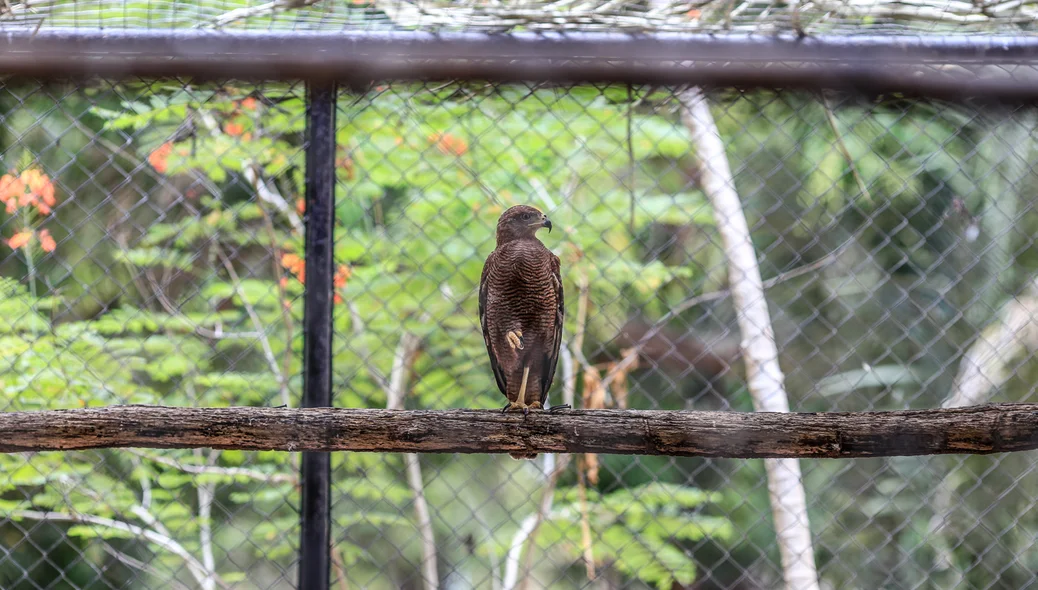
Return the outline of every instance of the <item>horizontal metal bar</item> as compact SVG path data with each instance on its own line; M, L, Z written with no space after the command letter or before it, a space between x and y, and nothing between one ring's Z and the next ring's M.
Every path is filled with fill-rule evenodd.
M54 30L37 32L7 32L0 36L0 75L40 78L94 77L191 77L211 79L339 81L354 87L385 80L470 80L575 83L693 84L706 87L842 89L868 93L896 92L954 100L969 97L1017 103L1038 102L1038 37L978 36L927 37L825 36L800 38L785 36L577 33L522 33L512 34L392 32L250 32L154 30ZM989 65L1018 65L1011 75L1000 68L976 68Z
M8 31L0 35L0 51L56 55L77 61L100 59L160 57L169 59L206 60L232 55L250 60L278 57L304 63L352 64L358 56L427 60L457 59L474 60L505 58L517 60L582 59L637 61L686 60L755 62L832 61L878 62L1003 63L1038 59L1038 36L933 36L821 35L801 38L793 35L705 34L660 33L656 34L588 33L431 33L415 31L387 32L342 31L338 32L274 31L153 30L149 29L100 30L78 29L41 31Z

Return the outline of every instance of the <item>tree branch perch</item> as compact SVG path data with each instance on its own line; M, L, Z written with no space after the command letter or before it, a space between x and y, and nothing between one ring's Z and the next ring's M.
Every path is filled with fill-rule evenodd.
M209 448L251 450L459 453L592 453L750 458L842 458L944 454L983 454L1038 449L1038 404L992 404L962 408L856 413L818 413L586 410L508 415L492 410L408 410L250 407L212 408L134 406L0 413L0 453L129 447L148 448Z

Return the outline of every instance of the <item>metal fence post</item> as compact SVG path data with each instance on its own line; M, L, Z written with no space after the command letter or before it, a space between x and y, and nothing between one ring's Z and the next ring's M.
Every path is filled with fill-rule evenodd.
M333 247L334 243L335 129L336 90L334 84L309 84L307 88L306 198L305 291L304 328L303 407L325 407L331 405ZM298 586L302 590L330 588L330 527L331 517L330 454L303 452L301 468L301 533Z

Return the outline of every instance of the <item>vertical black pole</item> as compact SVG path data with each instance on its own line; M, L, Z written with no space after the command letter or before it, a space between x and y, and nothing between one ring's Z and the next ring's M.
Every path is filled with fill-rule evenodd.
M331 371L333 262L333 237L336 136L335 122L336 92L334 84L311 84L307 86L307 135L305 192L306 214L305 272L306 276L304 323L303 407L326 407L331 405L332 375ZM330 508L331 482L330 454L308 452L302 454L301 475L301 534L298 589L303 590L328 590L330 586Z

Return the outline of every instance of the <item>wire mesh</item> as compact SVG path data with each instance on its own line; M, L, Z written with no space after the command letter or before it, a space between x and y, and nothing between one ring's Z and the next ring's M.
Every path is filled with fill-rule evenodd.
M797 31L849 35L880 32L893 35L1019 33L1033 30L1038 13L1034 0L968 2L957 0L880 0L854 3L825 1L781 2L773 0L703 0L695 2L656 0L641 2L541 0L505 0L496 2L431 0L353 0L349 2L310 0L265 2L256 0L206 0L189 2L108 0L35 0L9 3L0 14L0 26L7 28L56 29L181 28L320 31L369 30L474 31L500 32L509 30L548 31L571 30L580 31L769 33Z
M334 402L338 407L499 408L505 401L494 384L476 315L476 288L500 212L512 204L531 203L550 215L555 230L539 237L562 260L567 312L563 352L551 400L587 408L753 410L739 353L739 334L715 215L702 187L703 169L672 88L397 83L339 97L335 263ZM190 84L176 81L6 86L0 96L3 218L0 222L0 389L7 411L137 403L209 406L299 404L303 287L304 91L297 85ZM850 95L722 92L709 95L757 251L793 411L850 411L1033 400L1034 281L1033 112L900 100L866 102ZM332 587L393 588L629 587L774 588L782 575L762 461L657 457L540 455L534 462L487 455L333 454ZM114 450L0 455L0 586L7 588L285 588L294 586L298 530L298 466L294 454L223 451ZM816 562L824 586L1024 588L1035 584L1038 487L1033 453L1007 455L802 462Z
M284 258L302 233L292 196L301 180L302 89L291 85L249 88L142 82L83 86L43 85L6 86L2 95L2 149L5 216L2 220L0 366L5 411L140 403L185 406L298 405L300 364L296 335L301 318L300 289L287 281L281 286ZM298 524L297 457L283 454L208 450L45 453L3 456L4 551L0 552L0 586L7 588L224 587L246 579L239 587L291 587Z

